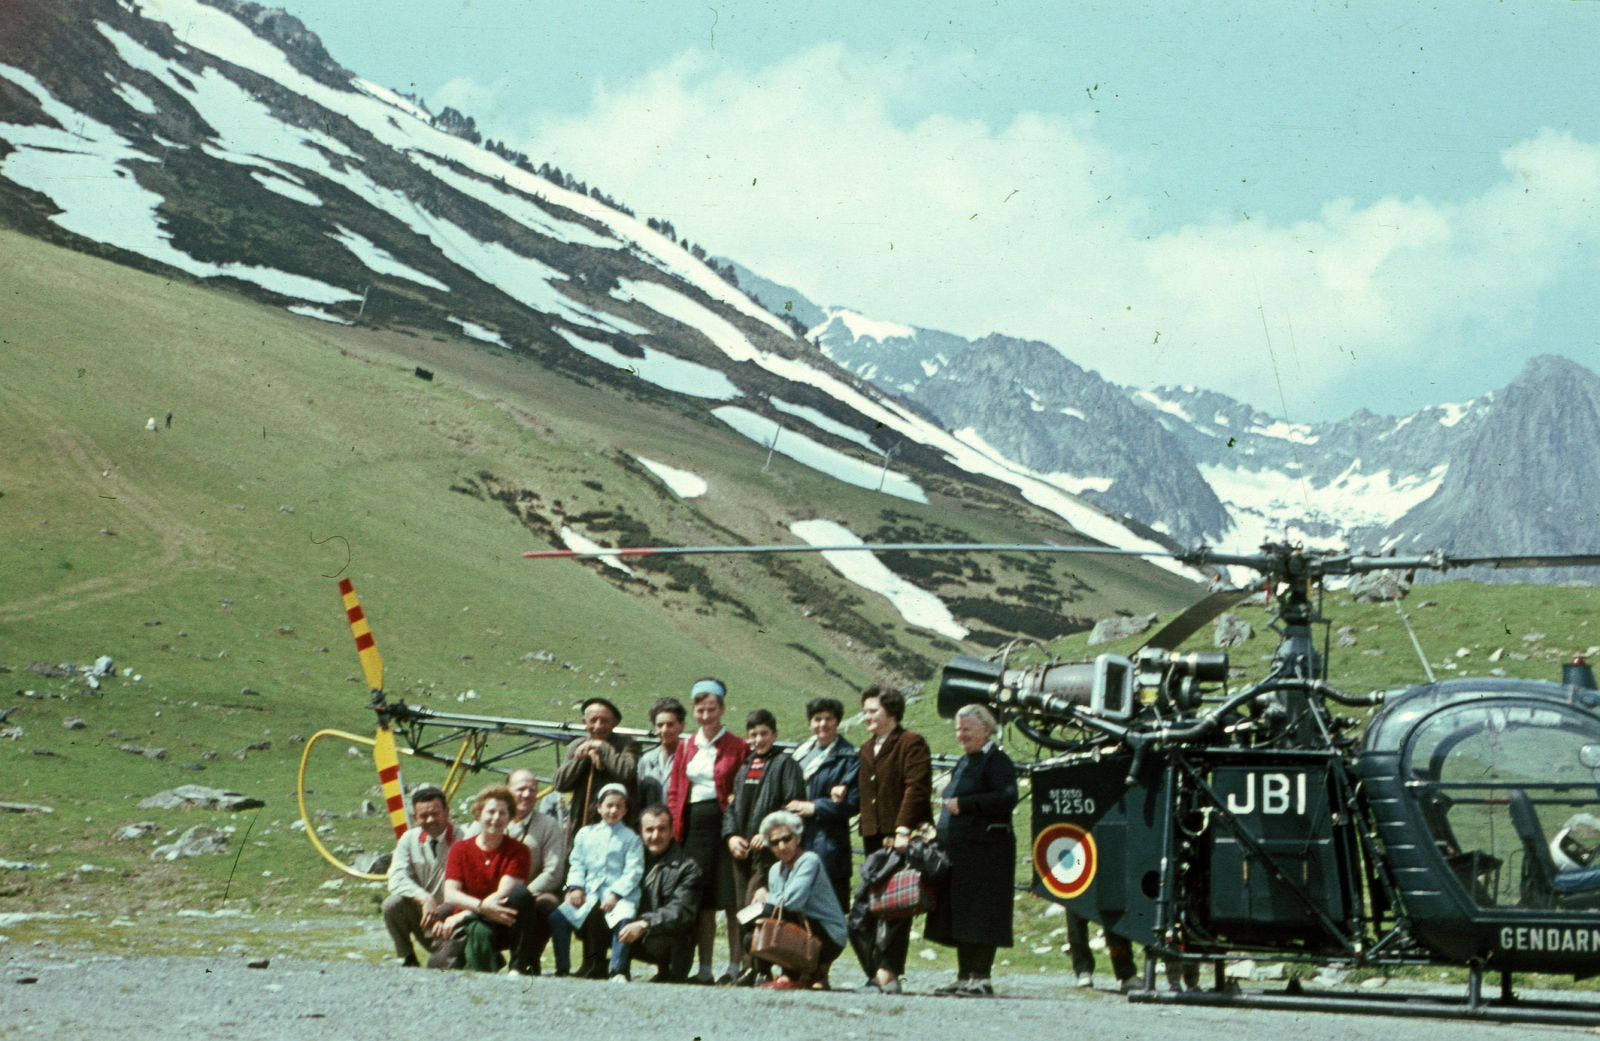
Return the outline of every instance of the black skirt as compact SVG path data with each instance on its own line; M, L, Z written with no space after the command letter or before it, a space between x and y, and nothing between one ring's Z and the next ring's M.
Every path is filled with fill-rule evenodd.
M688 806L684 853L700 867L702 874L702 910L721 910L738 906L731 866L732 860L722 834L723 812L716 798L692 803Z

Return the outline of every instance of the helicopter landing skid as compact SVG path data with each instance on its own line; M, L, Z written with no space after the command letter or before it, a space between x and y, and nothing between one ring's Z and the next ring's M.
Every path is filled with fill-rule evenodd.
M1472 967L1464 997L1415 993L1344 993L1328 991L1305 991L1294 981L1281 992L1246 990L1233 985L1221 990L1134 990L1128 996L1131 1003L1226 1008L1253 1008L1290 1011L1469 1020L1553 1025L1600 1026L1600 1001L1561 1001L1522 999L1513 995L1509 974L1502 974L1500 996L1489 1000L1483 996L1483 970Z

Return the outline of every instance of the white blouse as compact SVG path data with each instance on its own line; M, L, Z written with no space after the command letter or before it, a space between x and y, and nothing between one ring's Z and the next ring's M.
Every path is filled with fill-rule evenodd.
M727 732L725 727L709 742L704 739L702 732L697 730L694 736L695 751L686 765L686 774L691 785L689 799L690 803L716 799L717 795L714 780L714 770L717 753L715 743Z

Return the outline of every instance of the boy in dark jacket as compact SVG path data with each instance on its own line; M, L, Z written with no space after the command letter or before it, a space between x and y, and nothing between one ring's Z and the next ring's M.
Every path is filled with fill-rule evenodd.
M759 833L760 822L771 812L782 809L791 801L803 798L805 790L801 767L792 757L776 750L777 726L775 717L768 709L756 709L746 717L749 751L735 778L733 797L724 814L723 834L731 855L735 887L741 907L753 902L755 889L765 887L769 869L776 860ZM742 984L753 985L755 975L746 971L738 977Z

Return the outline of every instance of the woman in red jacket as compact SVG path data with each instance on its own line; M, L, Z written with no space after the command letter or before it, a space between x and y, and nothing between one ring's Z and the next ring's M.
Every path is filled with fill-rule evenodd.
M732 983L739 956L736 946L740 932L734 913L737 909L730 855L723 838L723 814L733 795L735 774L746 756L747 742L726 730L722 723L726 689L720 680L705 677L691 686L693 712L698 728L692 738L681 739L673 759L667 790L667 803L672 812L675 834L686 854L700 866L704 887L698 923L699 970L691 982L712 983L716 911L726 911L730 950L730 968L718 982Z

